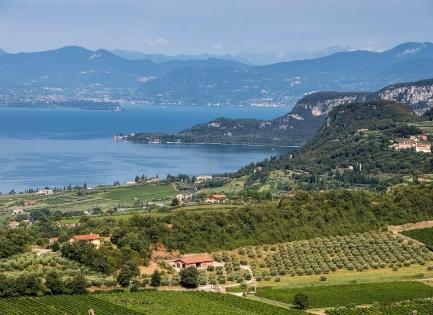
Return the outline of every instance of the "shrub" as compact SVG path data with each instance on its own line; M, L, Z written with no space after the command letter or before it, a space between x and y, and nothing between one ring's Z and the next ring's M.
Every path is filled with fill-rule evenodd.
M300 293L299 293L295 295L293 299L293 304L298 308L303 310L308 308L309 306L309 299L307 295Z

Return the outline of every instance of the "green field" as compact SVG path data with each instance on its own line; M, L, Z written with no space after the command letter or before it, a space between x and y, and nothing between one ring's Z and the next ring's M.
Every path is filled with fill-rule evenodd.
M433 287L426 285L421 282L411 282L375 283L332 286L325 286L298 288L270 287L257 288L257 296L288 303L292 302L295 295L299 293L305 294L309 297L310 303L310 307L314 308L323 307L341 306L353 304L370 304L375 302L384 303L391 303L410 299L425 298L429 298L433 297Z
M153 291L152 290L136 293L114 293L79 295L69 295L19 298L11 299L0 299L0 314L20 315L87 315L89 309L93 309L96 315L123 315L146 314L159 314L163 315L176 314L190 314L194 315L211 314L245 315L252 314L303 314L303 312L285 309L255 301L227 294L198 292Z
M332 315L386 315L390 314L395 315L412 315L415 309L419 315L429 315L433 314L433 304L430 302L426 302L424 303L413 303L394 305L390 305L378 306L366 308L348 308L338 309L327 311L327 314Z
M123 202L127 202L135 199L146 200L152 200L169 198L175 196L176 190L172 186L166 185L138 185L136 186L126 187L122 187L114 189L102 195L101 197L112 200Z
M417 240L423 243L427 246L431 248L433 248L433 228L426 228L422 229L419 229L407 231L401 233L409 237Z

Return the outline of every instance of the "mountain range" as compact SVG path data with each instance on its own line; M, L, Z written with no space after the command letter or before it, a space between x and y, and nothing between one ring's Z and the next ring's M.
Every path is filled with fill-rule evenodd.
M311 59L277 63L263 66L252 66L237 61L211 58L200 60L172 60L156 63L149 60L130 60L124 59L106 50L91 51L80 47L71 46L55 50L30 53L0 54L0 102L8 93L13 96L31 95L36 96L42 95L48 99L54 95L59 99L99 99L119 101L138 101L157 104L222 105L292 106L300 98L315 91L373 91L389 84L418 80L433 77L433 43L406 43L384 52L358 51L340 52L323 57ZM15 89L10 93L11 85Z
M293 51L285 53L278 52L258 53L243 53L234 55L226 54L211 54L207 53L201 54L192 54L168 55L157 53L144 53L139 51L135 51L118 49L108 50L118 56L125 59L136 60L149 60L156 63L160 63L173 60L199 60L210 59L212 58L236 61L247 64L256 66L288 61L316 58L326 56L338 52L348 51L352 50L350 47L335 45L320 51Z

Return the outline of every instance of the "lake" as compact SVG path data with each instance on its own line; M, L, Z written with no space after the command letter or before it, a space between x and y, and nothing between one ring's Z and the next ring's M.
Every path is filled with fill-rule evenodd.
M164 177L168 174L182 173L191 175L210 174L234 171L244 165L276 155L288 152L291 148L278 148L243 146L213 145L190 145L182 144L164 145L140 144L114 141L111 137L120 132L128 133L140 131L151 132L175 132L199 123L203 123L218 117L270 119L281 115L289 110L282 108L216 107L180 107L134 106L130 105L122 112L83 110L58 108L52 109L26 109L0 108L0 192L21 191L29 188L54 187L62 187L69 184L78 185L85 183L91 186L102 184L111 184L116 181L125 182L139 175Z

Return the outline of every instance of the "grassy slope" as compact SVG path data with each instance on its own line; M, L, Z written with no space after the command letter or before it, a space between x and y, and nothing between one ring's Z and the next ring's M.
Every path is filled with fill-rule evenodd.
M140 185L136 186L118 188L107 193L102 195L102 197L108 199L118 201L130 201L135 198L145 200L157 199L161 199L165 198L172 197L176 194L176 190L172 186L164 185Z
M257 295L265 298L272 299L288 303L292 302L295 295L299 293L304 293L310 298L310 307L322 307L339 306L353 304L370 304L374 302L381 302L383 303L396 302L408 299L425 298L431 298L433 295L433 287L417 282L394 282L392 283L380 283L358 284L335 286L311 287L299 288L295 289L285 288L264 287L257 290Z

